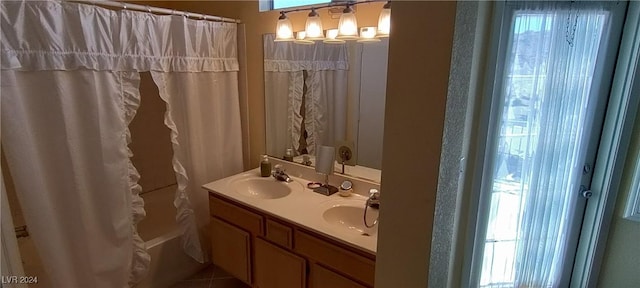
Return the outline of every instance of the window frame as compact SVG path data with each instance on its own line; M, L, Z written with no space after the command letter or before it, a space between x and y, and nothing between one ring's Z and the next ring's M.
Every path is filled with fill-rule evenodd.
M640 222L640 156L639 154L635 162L635 167L632 182L630 186L629 197L627 201L627 205L625 211L625 218L632 221ZM640 126L640 123L636 124Z

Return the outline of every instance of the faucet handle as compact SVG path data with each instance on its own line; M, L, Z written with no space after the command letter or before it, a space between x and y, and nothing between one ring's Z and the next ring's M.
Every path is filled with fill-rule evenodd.
M274 167L275 172L277 173L281 173L285 171L285 170L282 166L281 164L276 164Z
M379 199L380 195L380 193L378 189L372 188L369 191L369 198L373 200L375 200Z

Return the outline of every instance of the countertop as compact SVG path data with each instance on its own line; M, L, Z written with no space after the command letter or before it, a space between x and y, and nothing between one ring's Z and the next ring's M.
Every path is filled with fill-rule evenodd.
M260 177L260 169L254 169L249 171L238 174L203 185L202 187L212 193L245 205L269 215L283 219L338 241L356 249L375 255L377 244L377 226L369 231L370 236L359 233L355 230L351 230L345 226L336 226L327 222L323 217L323 213L328 209L335 206L343 206L364 207L366 197L356 194L346 197L341 197L336 193L330 196L325 196L314 192L307 187L308 180L296 177L291 177L293 181L289 183L279 182L283 185L291 185L294 191L285 197L274 199L266 199L249 196L238 193L232 185L233 182L244 179ZM270 178L276 181L272 176Z

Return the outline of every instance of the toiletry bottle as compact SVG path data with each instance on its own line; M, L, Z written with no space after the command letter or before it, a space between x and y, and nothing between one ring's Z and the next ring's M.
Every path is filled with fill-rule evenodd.
M260 161L261 176L263 177L267 177L271 176L271 163L270 163L267 155L263 155L263 158L261 162Z
M283 160L292 162L293 160L293 149L289 148L287 148L285 154L283 158Z

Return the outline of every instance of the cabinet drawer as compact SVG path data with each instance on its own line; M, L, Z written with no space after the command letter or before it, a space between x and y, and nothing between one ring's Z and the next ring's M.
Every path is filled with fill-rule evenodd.
M366 288L366 286L361 285L358 283L315 263L310 265L310 288Z
M220 218L226 221L246 230L254 235L263 235L263 217L220 198L210 195L209 200L210 212L212 216Z
M364 257L340 247L336 246L314 236L304 232L296 230L294 234L295 235L294 250L298 253L309 258L313 259L347 275L370 286L373 286L375 274L375 261Z
M292 244L293 233L291 228L287 226L274 221L270 219L266 219L266 238L274 243L290 249L292 248Z
M218 219L212 217L211 222L211 235L212 259L213 263L243 282L251 285L250 245L251 237L249 233L237 228Z

